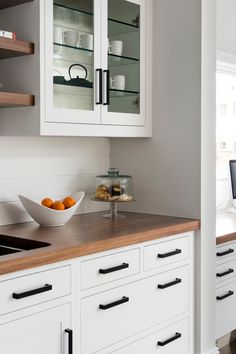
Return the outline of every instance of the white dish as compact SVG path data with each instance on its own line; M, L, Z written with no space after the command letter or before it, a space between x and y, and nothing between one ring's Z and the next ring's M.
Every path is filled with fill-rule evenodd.
M75 193L71 195L76 201L76 204L70 208L63 210L56 210L48 208L24 196L20 195L19 194L19 198L25 209L32 218L41 226L51 227L52 226L61 226L68 222L72 216L73 216L82 200L85 194L83 191Z

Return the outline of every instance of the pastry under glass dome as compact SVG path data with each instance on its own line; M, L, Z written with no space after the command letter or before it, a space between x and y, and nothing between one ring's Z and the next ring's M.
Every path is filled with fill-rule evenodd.
M103 217L114 218L125 217L117 213L117 202L129 202L134 201L133 186L133 180L131 176L127 175L120 175L118 168L110 168L107 175L102 175L96 176L96 181L95 192L93 200L103 202L110 202L110 213L107 215Z

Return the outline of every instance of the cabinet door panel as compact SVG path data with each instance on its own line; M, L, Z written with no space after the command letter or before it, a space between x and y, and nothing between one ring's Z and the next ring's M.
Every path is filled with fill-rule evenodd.
M0 352L6 354L13 354L17 353L22 354L62 354L67 353L67 342L66 338L67 334L63 331L68 327L70 327L70 305L65 305L39 313L4 324L0 325Z
M45 36L46 40L45 47L45 68L46 74L45 78L46 84L45 88L46 94L45 100L46 106L46 121L51 122L74 123L100 123L100 116L99 93L99 80L101 77L97 71L100 67L100 0L78 0L74 1L70 0L51 0L46 2L45 7L46 20L45 27Z
M108 38L108 42L104 50L105 54L103 59L104 63L103 67L108 68L108 73L104 73L105 86L104 101L105 105L102 117L102 122L106 124L127 125L145 125L145 2L138 0L107 0L107 7L104 12L107 16L105 23L106 25L103 32L103 37Z

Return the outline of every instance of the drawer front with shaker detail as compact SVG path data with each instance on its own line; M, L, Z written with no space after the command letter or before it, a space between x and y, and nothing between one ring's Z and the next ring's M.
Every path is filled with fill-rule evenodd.
M217 263L224 262L233 258L235 258L236 254L236 243L229 243L231 244L227 244L219 246L216 249L216 259Z
M81 300L81 342L83 354L90 354L119 341L131 335L176 316L189 310L190 297L189 288L189 267L185 266L141 280L107 291L85 298ZM91 333L94 335L91 341Z
M136 249L120 252L113 254L84 261L81 262L81 285L82 289L86 289L117 280L123 278L136 274L140 271L139 248Z
M143 354L145 353L150 354L154 354L158 353L163 354L190 354L189 325L189 320L185 319L159 331L151 334L133 343L114 352L114 354Z
M144 246L144 270L152 269L164 266L174 262L180 261L185 259L189 257L190 252L190 248L189 237L183 237L181 238L175 239L168 241L164 242L160 242L149 246Z
M17 310L34 305L70 294L71 290L70 270L70 266L66 266L54 269L31 274L22 277L11 279L6 281L0 282L1 291L0 292L0 314L8 313Z

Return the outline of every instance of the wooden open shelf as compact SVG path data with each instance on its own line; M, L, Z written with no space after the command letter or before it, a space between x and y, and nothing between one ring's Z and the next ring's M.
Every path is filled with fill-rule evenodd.
M2 37L0 37L0 59L2 59L20 56L34 54L34 44L29 42L22 41L10 39Z
M22 4L33 1L34 0L0 0L0 10L3 9L14 6Z
M5 92L0 92L0 108L11 107L17 107L30 106L34 106L35 102L35 98L34 95L26 94L15 93Z

